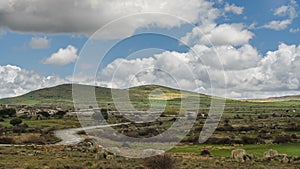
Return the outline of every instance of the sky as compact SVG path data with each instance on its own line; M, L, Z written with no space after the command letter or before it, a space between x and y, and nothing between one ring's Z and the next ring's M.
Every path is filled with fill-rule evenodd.
M8 0L0 2L0 98L18 96L34 90L66 83L73 83L90 84L114 88L126 88L140 85L157 84L197 92L232 98L261 98L300 94L300 23L299 10L300 0L254 0L248 1L226 0L154 0L150 1L144 0L67 0L63 1L55 0L50 1L36 0Z

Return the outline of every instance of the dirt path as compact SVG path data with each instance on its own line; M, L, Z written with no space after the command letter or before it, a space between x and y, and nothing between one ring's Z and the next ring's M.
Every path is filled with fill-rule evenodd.
M91 126L87 127L75 128L59 130L54 131L54 133L56 137L61 139L63 141L61 141L55 144L58 145L69 145L76 144L84 140L84 138L76 133L79 131L93 129L99 128L103 128L108 127L117 126L125 124L129 124L127 123L120 123L118 124L111 124L105 125Z

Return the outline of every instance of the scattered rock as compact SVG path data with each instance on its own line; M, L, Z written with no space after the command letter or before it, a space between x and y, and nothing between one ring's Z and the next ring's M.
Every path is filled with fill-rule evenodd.
M162 150L149 149L145 149L147 150L143 150L143 157L148 157L158 155L163 154L166 152Z
M237 150L232 150L231 157L233 159L239 162L243 162L247 160L251 160L249 158L249 156L247 156L246 151L243 149L235 149Z
M277 156L278 156L278 152L275 150L270 149L264 153L264 158L267 159L273 158Z

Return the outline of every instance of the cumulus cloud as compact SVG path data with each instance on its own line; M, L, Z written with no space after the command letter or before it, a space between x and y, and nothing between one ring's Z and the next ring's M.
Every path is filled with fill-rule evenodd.
M159 13L177 16L178 17L184 18L193 23L204 22L215 19L218 15L218 10L213 7L213 3L205 0L192 0L188 1L182 0L165 0L167 1L155 0L150 1L144 0L105 0L101 1L89 0L80 1L76 0L66 0L62 1L56 0L49 1L31 0L16 0L12 1L1 1L0 8L0 27L4 27L14 31L25 32L56 33L76 33L90 35L106 24L116 19L130 15L146 13ZM118 29L114 33L112 29L110 35L105 38L117 38L130 35L135 29L153 24L162 27L173 27L181 24L179 20L172 20L161 17L153 16L149 17L141 17L137 19L129 19L124 23L122 23L122 32ZM120 36L113 37L117 34Z
M29 45L32 49L44 49L49 47L50 45L50 41L45 37L33 37L30 42Z
M263 28L266 28L276 30L283 30L287 28L292 22L292 20L288 19L287 20L277 21L279 20L275 21L272 21L263 26Z
M224 8L224 11L227 12L231 12L235 14L240 15L243 13L244 7L239 7L234 4L231 4L231 5L227 3L226 4Z
M187 33L181 40L182 41L188 44L190 44L194 42L197 43L203 44L222 45L231 45L235 46L247 44L249 41L254 35L254 34L246 29L245 29L243 24L223 24L219 25L213 24L209 24L207 25L202 25L193 29L192 32Z
M33 90L36 90L42 88L49 87L61 84L68 82L67 81L57 76L44 76L34 71L26 70L19 67L17 66L8 65L4 66L0 66L0 98L11 97L24 94Z
M47 64L56 65L60 66L68 64L76 61L79 57L77 54L78 49L71 45L70 45L65 48L66 49L60 48L58 51L58 52L52 54L51 57L48 58L43 61L42 62L42 63Z
M298 6L296 2L297 1L291 0L289 5L284 5L276 9L273 14L275 16L286 16L287 18L288 19L280 20L275 20L271 21L261 27L264 28L276 30L283 30L287 28L291 23L292 25L293 20L298 16L296 10L296 9Z
M89 77L83 74L76 79L69 77L64 79L57 76L50 76L46 77L35 72L26 70L16 66L0 66L0 85L3 86L0 90L0 97L7 97L19 95L37 89L71 82L103 86L117 88L126 88L134 86L149 84L155 84L208 94L212 94L220 96L224 96L224 88L226 87L227 93L227 97L236 98L263 98L273 96L291 95L300 93L300 46L292 45L288 45L283 43L279 45L277 50L267 52L264 56L260 56L256 49L248 44L238 47L227 45L218 46L214 48L204 45L199 44L194 46L189 52L183 53L166 51L159 54L142 58L129 59L121 58L115 60L100 71L95 81L94 77ZM225 77L226 84L222 83ZM220 67L219 61L222 65Z
M98 80L103 84L109 87L120 88L126 88L132 86L147 84L158 84L193 91L197 91L202 93L211 94L212 88L216 95L223 96L224 83L222 83L222 75L226 76L227 96L235 98L258 98L291 94L299 94L300 84L300 46L280 44L277 51L269 51L264 57L260 56L256 49L247 44L237 48L230 46L219 46L214 49L204 45L196 45L189 53L165 52L147 58L126 60L128 59L117 59L100 72ZM223 65L223 68L217 64L218 58ZM212 83L215 87L211 88Z

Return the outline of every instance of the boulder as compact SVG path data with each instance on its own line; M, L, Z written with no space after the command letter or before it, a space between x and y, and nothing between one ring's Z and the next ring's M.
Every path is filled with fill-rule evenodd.
M236 150L232 150L231 154L231 158L239 162L243 162L247 160L250 160L247 155L245 150L243 149L234 149Z
M277 151L275 150L269 149L268 151L264 152L264 158L267 159L273 158L278 156L279 155Z
M143 150L142 156L144 157L148 157L158 155L163 154L166 152L162 150L150 149L145 149L147 150Z

